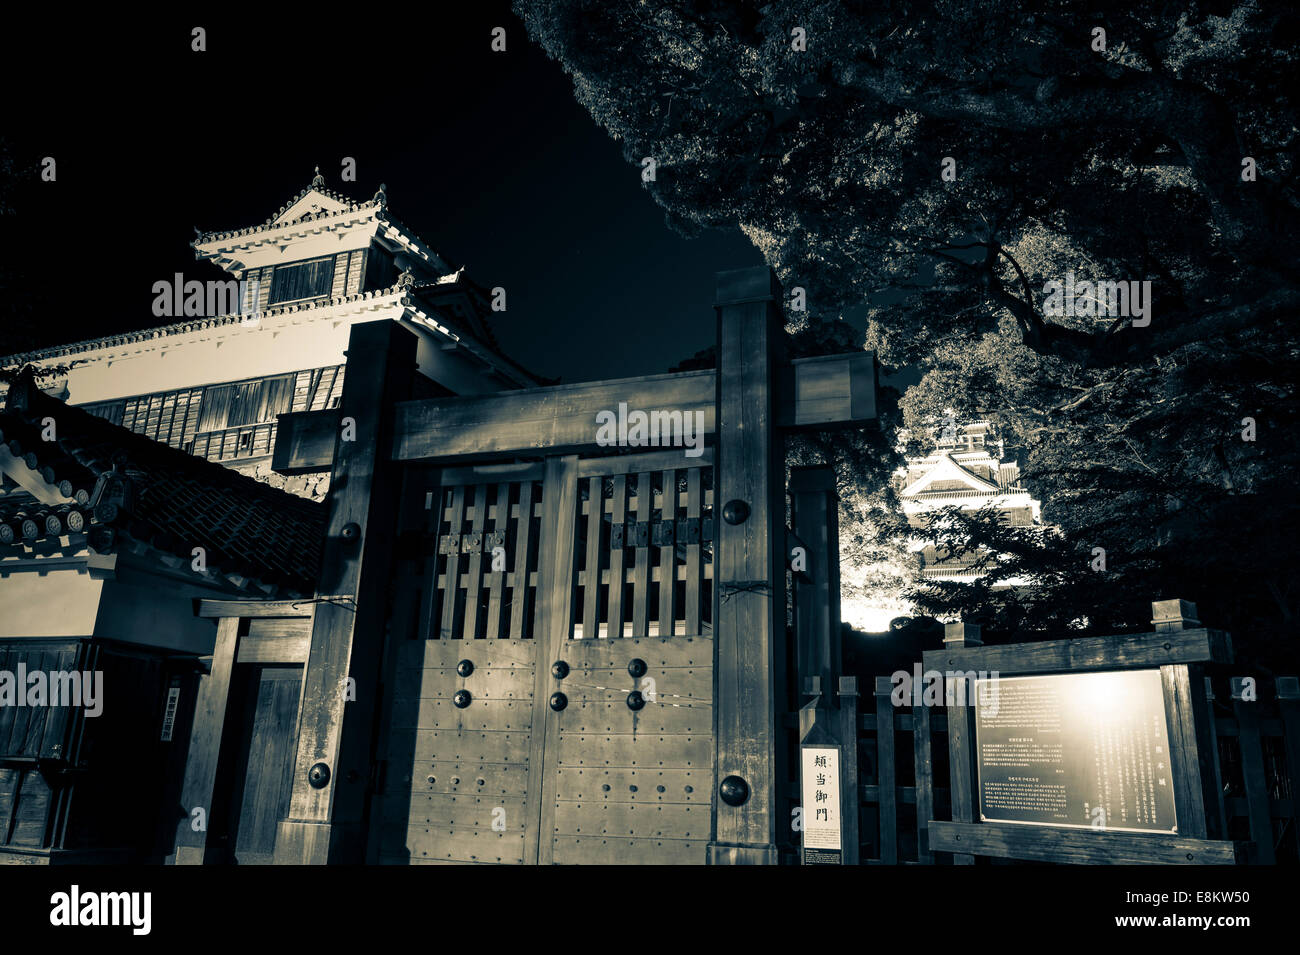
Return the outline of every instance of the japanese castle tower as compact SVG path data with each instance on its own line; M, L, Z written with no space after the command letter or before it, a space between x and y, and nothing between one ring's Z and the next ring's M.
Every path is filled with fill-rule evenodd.
M955 504L965 510L993 506L1014 526L1042 525L1041 504L1021 485L1019 465L1012 461L1003 461L1004 443L996 439L989 421L978 421L945 430L937 439L935 449L928 455L908 459L906 467L896 474L895 482L905 514L913 527L921 527L929 512ZM936 553L934 546L917 543L912 549L918 554L925 578L970 583L981 575L971 567L979 555L969 554L958 558L946 557ZM1013 580L1005 586L1016 586Z
M428 395L485 393L538 385L540 381L501 353L491 329L491 293L437 253L390 212L384 185L370 198L356 199L331 190L318 172L310 184L259 225L201 234L191 243L197 260L216 264L244 295L225 298L225 314L188 315L174 324L0 358L0 367L67 368L42 381L47 393L156 440L224 464L297 494L321 499L327 475L285 477L270 470L277 414L335 407L341 399L345 350L352 324L386 318L403 324L419 337L418 361ZM176 276L188 290L197 275Z

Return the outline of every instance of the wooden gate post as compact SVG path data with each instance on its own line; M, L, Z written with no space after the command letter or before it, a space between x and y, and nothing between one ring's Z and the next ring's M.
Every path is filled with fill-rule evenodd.
M968 677L957 677L947 681L944 691L948 694L946 707L950 761L950 792L951 818L953 822L970 823L974 821L977 803L974 734L974 687ZM944 650L982 646L981 626L957 622L945 624ZM951 853L954 865L974 865L974 855L966 853Z
M1217 743L1210 728L1209 705L1205 692L1204 668L1197 664L1161 665L1171 745L1181 754L1184 764L1175 778L1175 806L1180 836L1199 839L1224 838L1223 820L1210 811L1211 807L1217 807L1221 794L1215 791L1218 776L1216 762ZM1152 601L1152 625L1156 633L1172 633L1201 626L1194 603L1179 599Z
M832 687L841 674L840 587L838 531L838 500L834 468L828 465L793 468L789 482L793 531L806 551L806 574L794 573L794 621L798 672L796 685L802 686L807 678L819 675L824 686Z
M201 865L208 862L207 823L211 818L218 763L233 670L239 645L240 617L220 617L209 672L200 678L181 798L185 814L178 824L172 862L177 865ZM201 810L203 825L195 830L196 810Z
M1258 692L1247 693L1245 678L1231 677L1230 682L1232 705L1238 728L1238 739L1251 843L1248 860L1252 864L1272 865L1276 863L1271 819L1258 711Z
M839 676L839 735L842 748L842 789L845 794L844 829L844 865L860 865L860 826L862 795L859 781L858 762L858 748L859 726L857 700L859 695L857 678L853 676Z
M783 550L785 535L784 448L776 422L776 364L782 354L782 291L774 273L766 266L718 273L717 467L715 485L715 727L717 792L713 835L707 851L710 864L777 864L779 789L784 782L786 756L779 721L785 710L785 568Z
M1300 782L1300 681L1295 677L1278 676L1275 680L1275 688L1283 729L1286 762L1293 793ZM1300 852L1300 830L1297 826L1300 816L1296 811L1293 804L1291 822L1292 840L1296 850Z
M400 467L391 460L393 404L412 396L416 367L417 337L390 319L354 325L350 333L346 371L328 502L329 511L308 660L305 670L293 788L288 819L278 823L275 864L317 864L364 861L364 817L372 764L371 739L378 699L380 665L386 628L387 594L400 493ZM355 680L356 698L348 701L349 677Z

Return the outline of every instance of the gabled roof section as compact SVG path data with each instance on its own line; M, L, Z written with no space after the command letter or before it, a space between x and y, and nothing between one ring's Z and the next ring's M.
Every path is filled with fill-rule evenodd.
M230 230L213 230L199 233L191 244L201 255L205 248L237 240L253 239L261 234L285 229L315 220L328 220L354 213L371 216L381 213L387 203L386 188L383 184L371 199L358 201L327 187L318 167L312 183L283 205L260 225Z
M957 464L947 452L940 455L936 464L926 473L900 492L901 497L910 497L925 491L930 485L942 481L959 481L974 490L996 493L1000 490L998 485L982 478Z
M270 221L272 225L290 222L297 222L307 218L315 218L322 212L329 214L348 210L351 205L351 200L327 188L318 166L312 184L282 208L281 212Z
M42 393L28 369L10 389L0 417L0 442L9 471L31 495L14 495L15 501L0 504L0 522L9 528L5 545L28 545L73 531L83 533L92 550L111 553L129 544L147 547L192 562L194 548L202 547L207 571L246 586L301 595L313 595L326 523L326 505L289 494L222 466L154 441ZM53 427L53 441L44 439Z

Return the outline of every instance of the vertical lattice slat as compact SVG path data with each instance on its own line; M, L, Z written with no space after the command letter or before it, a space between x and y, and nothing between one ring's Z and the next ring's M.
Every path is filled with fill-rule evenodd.
M603 477L595 476L588 479L588 513L586 525L586 546L583 594L583 615L582 636L589 639L599 637L601 582L601 549L604 503L603 498Z
M448 548L441 592L441 616L440 639L450 639L454 638L459 585L460 560L459 547ZM458 538L462 530L464 515L465 487L458 486L452 489L448 536Z
M464 578L465 591L464 614L462 624L462 639L473 639L479 636L478 629L478 615L481 579L483 536L486 529L486 499L487 487L484 483L473 487L473 501L470 523L469 534L478 536L470 543Z
M441 526L443 493L440 487L424 490L424 511L422 515L424 534L433 541L432 551L425 558L423 572L423 584L417 618L418 636L426 640L435 638L436 632L433 627L438 597L439 561L436 543Z
M486 576L488 592L487 618L483 635L488 639L497 639L500 635L500 626L502 611L502 592L505 573L504 569L497 571L495 556L487 545L485 536L484 551L489 564ZM495 516L492 520L492 533L505 531L509 523L511 488L510 484L495 484L493 488L493 498L495 505Z
M676 608L676 562L675 525L678 500L677 473L676 469L666 469L662 476L661 518L665 536L660 547L660 577L658 619L658 635L663 636L672 636L675 630Z
M609 560L608 589L607 635L611 638L621 638L624 633L623 619L624 613L623 609L626 580L625 557L625 547L611 548ZM626 518L626 475L619 474L612 477L611 512L611 527L624 525Z
M508 636L512 638L521 638L530 635L531 628L525 618L525 612L528 604L529 574L528 564L534 503L534 483L529 479L519 484L518 514L515 518L513 579L511 594L511 621Z
M632 614L633 620L632 637L648 636L649 596L651 577L649 563L650 553L648 532L644 538L644 545L638 538L635 556L632 601ZM653 488L653 474L649 472L638 473L635 516L639 534L643 526L647 531L652 520L654 499Z
M934 797L932 785L932 749L930 711L926 705L913 705L911 709L912 717L915 777L918 862L927 865L934 864L934 854L929 850L928 825L934 814Z
M685 635L699 635L701 631L701 573L702 565L701 542L688 540L685 544ZM687 500L686 519L698 522L702 514L702 471L698 468L691 468L687 474Z

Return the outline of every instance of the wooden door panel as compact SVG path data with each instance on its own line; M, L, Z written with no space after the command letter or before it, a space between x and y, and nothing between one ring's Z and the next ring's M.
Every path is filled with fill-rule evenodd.
M585 734L601 733L624 734L645 737L648 745L662 736L684 736L711 735L712 723L712 710L707 700L688 706L646 702L640 710L630 709L626 699L627 694L619 694L617 699L606 702L571 704L559 717L562 736L565 732Z
M636 690L646 696L648 704L687 706L696 701L707 708L712 695L713 672L710 666L672 667L649 666L643 677L631 678L625 666L596 667L583 668L578 679L566 681L566 690L571 700L578 702L605 702L617 699L624 700L629 692Z
M561 800L557 806L556 821L556 837L579 835L602 835L607 837L669 839L694 837L707 839L710 822L709 806L621 802L603 802L597 803Z
M531 670L534 657L533 643L529 640L502 639L490 642L484 640L404 640L398 648L397 661L399 670L444 669L454 669L460 660L467 657L474 661L474 648L490 646L491 652L486 665L481 662L475 664L497 668L524 667Z
M464 657L475 665L475 673L478 677L470 691L478 689L477 696L485 698L514 699L531 698L533 693L533 669L530 656L529 662L495 662L498 649L494 644L489 652L492 663L483 664L484 655L476 652L476 647L470 646L463 649ZM456 686L456 664L441 667L398 669L394 692L397 697L417 696L427 693L445 696L447 688ZM459 641L476 645L480 641ZM479 663L474 663L474 657L479 657Z
M38 848L44 847L51 800L53 795L47 782L37 769L29 769L20 773L15 802L12 809L13 819L9 842L11 846Z
M526 859L525 826L536 800L528 798L533 739L536 642L528 639L470 639L405 640L397 652L389 739L387 783L378 803L381 815L379 861L391 864L446 862L520 864ZM457 669L463 660L470 663L466 677Z
M498 794L468 795L453 795L442 793L418 793L412 796L409 806L403 807L394 801L386 821L404 823L409 826L420 826L485 828L503 832L524 831L527 811L527 796L507 796Z
M454 685L429 691L440 695L418 699L415 708L415 728L444 730L472 735L492 731L530 732L532 726L533 704L532 699L490 699L473 693L470 704L464 708L456 707L453 697L459 688Z
M427 762L425 769L426 775L412 781L412 794L442 794L465 797L506 798L524 791L526 786L527 762L507 763L486 763L475 761L435 761Z
M454 827L410 825L401 831L386 827L385 845L405 845L409 852L410 861L429 860L456 862L521 865L525 862L525 833L512 831L498 832L488 827L458 825Z
M557 768L597 766L618 766L630 768L641 766L658 766L663 760L656 750L646 745L646 734L571 733L562 734L556 749L554 764ZM713 757L713 745L711 733L692 736L677 735L671 740L672 754L671 762L677 767L710 769Z
M600 475L601 462L584 462L573 539L578 592L573 618L552 650L569 668L558 688L567 696L567 707L548 716L555 730L543 755L555 798L545 814L550 862L557 864L704 864L712 822L714 646L711 636L711 548L712 470L706 466L664 468L664 455L654 455L640 472L634 459L618 461L619 474Z
M643 766L638 768L628 767L563 767L558 770L557 798L561 800L647 803L656 805L675 804L710 807L710 781L705 767L690 769L661 769Z
M251 683L252 704L251 727L247 737L242 790L233 811L238 811L238 820L233 839L235 863L240 864L272 864L278 823L288 812L297 735L296 730L303 668L299 666L258 666L243 677Z
M556 836L554 846L554 864L621 865L703 865L707 862L708 826L706 821L703 839L648 838L644 839L612 838L601 836Z
M518 731L499 730L467 733L455 730L416 729L412 737L406 739L400 750L396 744L390 747L390 758L394 760L403 759L419 763L470 760L499 763L527 764L530 756L531 734L527 729Z

